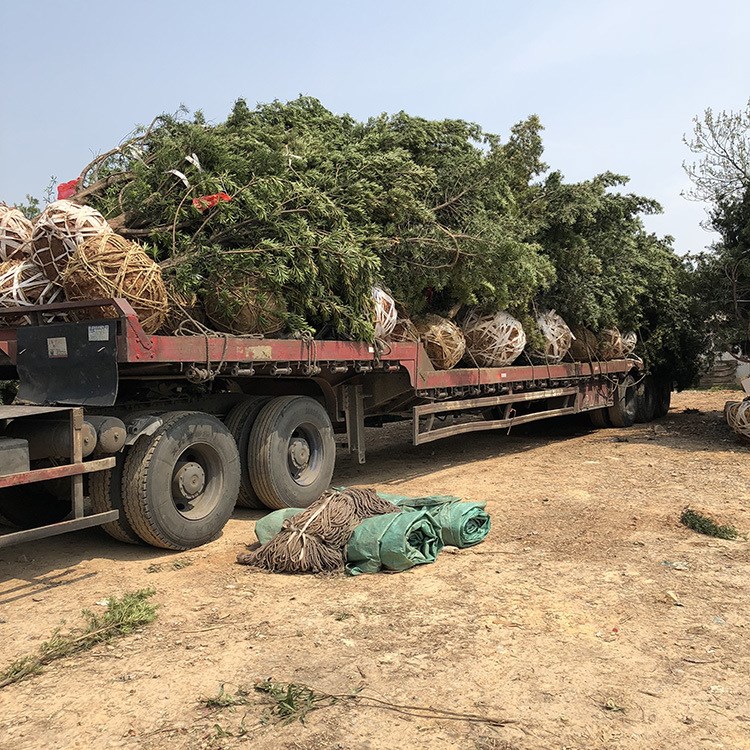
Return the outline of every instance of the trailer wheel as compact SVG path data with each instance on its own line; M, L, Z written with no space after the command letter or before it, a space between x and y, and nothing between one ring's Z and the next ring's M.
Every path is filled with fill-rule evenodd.
M671 404L672 382L665 378L654 380L655 418L660 418L666 416L669 410Z
M269 401L270 397L257 396L245 399L234 407L229 413L224 421L227 428L232 434L237 444L241 465L240 488L236 504L246 508L261 509L265 507L258 496L251 483L248 455L250 436L253 426L260 411Z
M119 541L132 544L142 544L141 540L128 521L125 513L122 495L122 484L124 456L120 453L116 458L116 464L112 469L91 473L89 481L89 494L93 513L102 513L118 509L120 514L118 520L102 524L101 528L110 536Z
M651 422L654 418L656 407L656 396L653 376L647 375L641 379L636 388L636 416L635 421L638 423L646 423Z
M622 382L617 385L614 405L608 408L608 416L613 426L618 427L629 427L634 424L636 415L636 392L635 381L633 377L628 374Z
M302 396L286 396L274 399L263 407L251 432L248 460L252 484L259 498L268 508L308 507L328 488L333 474L336 450L331 421L325 408L313 398Z
M609 419L608 412L608 408L605 407L592 410L588 412L589 418L593 426L598 429L610 428L612 425Z
M163 425L153 435L141 437L125 457L122 498L127 520L139 537L149 544L166 549L184 550L207 543L218 536L231 515L238 495L240 479L240 463L236 444L231 434L220 420L210 415L197 412L175 412L163 415Z
M72 507L70 496L58 495L45 486L46 482L39 482L0 489L0 513L11 525L24 529L34 528L59 522L63 520L70 514Z

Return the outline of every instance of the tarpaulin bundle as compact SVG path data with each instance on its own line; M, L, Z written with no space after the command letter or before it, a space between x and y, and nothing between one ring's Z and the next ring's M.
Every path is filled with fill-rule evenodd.
M395 504L405 510L427 509L440 528L444 545L465 548L481 543L489 533L491 525L489 514L485 510L486 502L463 502L460 498L453 496L433 496L414 498L386 493L378 493L382 498Z
M326 493L306 509L286 509L272 520L267 520L256 533L262 543L259 549L238 555L237 561L274 572L311 573L340 570L344 567L346 546L353 531L362 520L378 513L399 512L397 507L380 497L372 490L347 489L342 491L334 490Z
M423 509L410 512L391 513L370 518L359 524L352 535L346 548L347 562L346 571L352 575L377 572L380 570L403 571L416 565L434 562L443 545L439 529L428 510Z

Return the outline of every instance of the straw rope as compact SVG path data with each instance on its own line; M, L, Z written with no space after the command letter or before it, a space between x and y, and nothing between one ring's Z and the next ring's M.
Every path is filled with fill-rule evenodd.
M30 243L33 227L31 221L26 218L20 210L9 206L4 203L0 203L0 262L10 260L22 260L29 257L31 249Z
M493 314L482 314L474 310L464 318L462 327L466 342L466 351L470 356L473 364L484 367L499 367L512 364L522 352L526 344L526 336L521 323L507 312L499 311Z
M155 333L163 324L167 311L167 295L159 266L145 252L139 245L113 233L91 237L82 244L68 261L62 281L67 298L71 301L114 297L122 297L129 302L138 316L141 325L146 333ZM107 318L117 316L112 308L101 308L96 310L87 309L81 313L89 317L97 315Z
M281 331L284 327L284 302L262 286L256 276L230 272L226 274L216 274L210 278L204 298L205 313L209 320L221 331L239 336L246 335L254 335L267 336Z
M79 205L67 200L60 200L50 204L39 217L34 226L31 238L32 246L32 257L51 281L59 282L70 258L81 245L90 238L112 231L103 216L93 208Z
M439 369L450 369L456 365L464 355L466 344L464 335L460 328L450 320L433 314L429 314L413 322L433 366Z
M750 439L750 400L744 400L740 402L726 402L724 412L725 418L732 431L739 436L746 440Z

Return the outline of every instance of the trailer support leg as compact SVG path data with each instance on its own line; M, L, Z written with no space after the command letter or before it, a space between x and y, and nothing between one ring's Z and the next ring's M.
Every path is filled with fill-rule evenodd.
M70 418L71 432L71 464L80 464L83 460L82 430L83 426L83 410L80 408L75 408L71 410ZM80 519L84 517L84 510L83 475L79 473L71 476L71 496L74 519Z
M365 464L364 405L363 386L359 385L345 385L343 389L343 399L346 422L348 453L356 453L357 463Z

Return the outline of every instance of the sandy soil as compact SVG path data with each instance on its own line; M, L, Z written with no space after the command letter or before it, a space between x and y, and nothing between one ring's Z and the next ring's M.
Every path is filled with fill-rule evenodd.
M53 664L38 676L0 690L0 748L18 750L45 748L264 748L364 750L379 748L559 749L596 748L750 748L750 547L747 541L724 541L692 533L677 522L686 504L750 532L750 454L723 426L720 409L736 392L686 392L676 396L668 418L626 430L590 431L581 421L562 421L502 434L477 434L417 448L409 445L408 427L399 425L372 432L367 464L361 468L342 456L335 481L414 494L447 493L488 501L494 528L486 543L468 551L445 550L436 563L395 576L293 577L266 575L234 564L234 557L253 536L254 512L238 511L219 540L201 549L178 554L117 544L94 529L0 552L0 667L35 648L60 622L77 623L80 610L114 594L152 585L160 607L157 621L139 633ZM311 713L304 724L263 725L264 697L251 691L246 706L208 710L199 699L267 678L305 683L327 693L346 693L362 685L365 693L396 703L428 705L513 720L507 726L407 717L384 710L340 704Z

